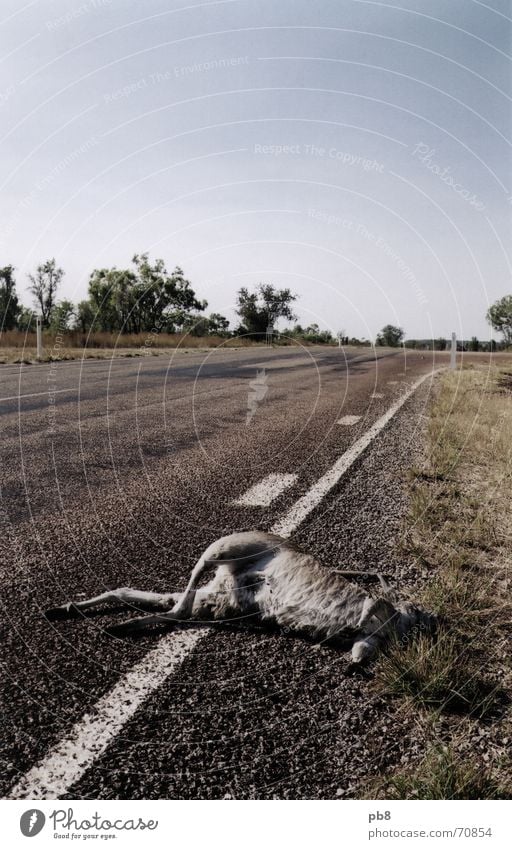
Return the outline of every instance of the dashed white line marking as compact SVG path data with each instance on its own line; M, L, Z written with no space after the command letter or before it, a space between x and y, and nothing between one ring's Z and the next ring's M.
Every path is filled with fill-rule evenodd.
M234 502L238 506L260 506L264 507L268 506L286 489L290 487L297 479L297 474L272 473L249 489L247 492Z
M361 419L361 415L347 415L337 420L337 424L341 425L348 426L352 425L356 423Z
M97 702L91 714L87 713L41 762L28 771L11 790L7 799L57 799L82 777L85 772L106 749L115 737L152 692L159 688L200 641L212 633L212 627L178 632L162 637L156 647L118 681L114 688ZM354 443L307 493L295 503L287 514L271 528L272 532L287 538L318 504L421 384L436 373L439 369L423 376L414 383L363 436Z
M428 378L433 376L436 372L430 372L419 379L369 428L334 464L312 487L309 491L292 506L287 515L272 526L272 532L285 537L289 537L304 520L318 505L325 496L338 482L354 462L395 415L419 386Z
M10 791L9 799L57 799L75 783L104 751L148 696L159 687L205 635L204 628L173 633L163 637L155 648L118 681L114 688L97 702L92 713L86 715L72 728L70 732L41 763L27 772L16 786Z
M397 385L398 383L398 381L394 380L390 381L387 381L387 384L390 385Z
M380 399L384 397L384 394L375 392L376 393L372 393L371 398L374 399Z

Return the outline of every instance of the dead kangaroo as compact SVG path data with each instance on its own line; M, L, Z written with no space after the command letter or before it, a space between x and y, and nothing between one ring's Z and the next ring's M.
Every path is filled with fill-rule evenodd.
M313 556L301 551L289 541L271 533L252 531L236 533L218 539L207 548L195 566L184 593L159 594L124 588L108 591L87 600L73 602L48 610L45 615L51 620L67 618L106 602L116 602L160 612L126 621L109 629L109 633L119 636L139 631L147 626L186 621L239 621L283 628L319 640L350 640L352 644L352 670L373 656L392 635L402 638L414 628L433 634L436 628L436 617L405 601L399 600L383 577L374 573L334 571L320 565ZM374 596L347 579L358 576L377 578L382 592ZM198 588L202 577L213 568L215 572L212 580L202 588Z

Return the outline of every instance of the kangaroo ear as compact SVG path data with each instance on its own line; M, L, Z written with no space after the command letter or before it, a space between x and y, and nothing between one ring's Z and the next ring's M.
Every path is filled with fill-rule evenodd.
M392 587L385 576L379 575L379 582L383 592L383 598L384 598L395 606L397 607L400 605L401 601L398 591Z

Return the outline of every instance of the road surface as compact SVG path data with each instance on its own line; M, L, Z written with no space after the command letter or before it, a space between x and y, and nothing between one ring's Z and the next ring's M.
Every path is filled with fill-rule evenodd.
M163 592L180 590L200 553L215 538L235 530L276 527L300 503L309 505L292 530L292 538L329 565L351 569L381 569L410 587L420 580L413 563L398 559L393 546L405 510L404 471L421 455L425 409L433 381L427 377L343 475L315 500L310 493L336 462L423 376L445 362L442 355L381 351L378 356L366 349L293 348L222 350L137 359L1 367L1 559L3 655L0 683L2 738L1 795L76 798L353 798L368 778L422 749L414 728L390 729L390 706L375 696L367 680L342 676L347 657L330 646L316 646L284 635L222 629L147 635L137 640L109 638L102 629L126 614L109 611L76 621L49 624L41 613L46 607L122 585Z

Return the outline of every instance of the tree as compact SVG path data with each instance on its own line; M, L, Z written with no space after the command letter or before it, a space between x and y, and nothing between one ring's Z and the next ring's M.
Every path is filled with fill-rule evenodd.
M17 329L24 332L35 330L35 315L34 311L24 306L22 306L19 312L17 320Z
M16 327L21 307L20 306L16 292L16 286L14 276L14 268L11 264L0 269L0 330L11 330Z
M192 336L222 335L221 336L229 335L228 326L229 328L229 320L217 313L213 313L208 316L203 316L196 314L186 314L180 329Z
M296 300L297 296L291 293L289 288L278 290L269 284L259 284L255 292L249 292L244 286L237 292L237 313L242 321L242 326L247 333L263 335L269 326L273 328L280 318L285 318L292 321L296 319L291 307L292 302Z
M128 270L119 270L115 267L110 269L95 269L90 276L89 283L89 300L95 319L96 329L110 332L115 331L130 332L126 325L132 305L130 292L135 285L135 275Z
M376 344L378 345L392 347L398 347L402 342L405 334L403 329L399 327L388 324L382 328L380 333L377 337Z
M134 269L96 269L91 275L89 283L89 299L95 315L95 324L100 330L133 333L157 331L174 332L177 328L182 326L192 310L202 311L206 308L207 302L198 300L190 283L185 277L181 268L176 267L172 273L168 274L163 260L158 259L152 264L147 253L133 256Z
M446 350L447 346L447 342L446 338L442 337L440 337L435 340L435 344L434 346L436 350L442 351Z
M503 334L505 345L508 346L512 344L512 295L507 295L496 301L488 310L486 314L486 318L489 324L496 330Z
M468 350L474 352L478 352L480 349L480 344L478 338L475 336L473 336L470 341L468 345Z
M62 300L54 307L50 324L50 329L55 332L62 332L70 329L70 324L75 312L75 308L72 302L66 300Z
M28 276L32 284L29 288L34 297L35 304L41 315L43 328L50 325L55 304L56 293L64 273L63 269L57 267L54 258L38 266L35 275L29 274Z
M95 317L95 311L90 301L84 300L78 303L75 314L74 329L85 333L91 330L93 326Z
M215 335L229 335L229 320L220 314L216 313L211 313L208 318L209 326L209 332Z

